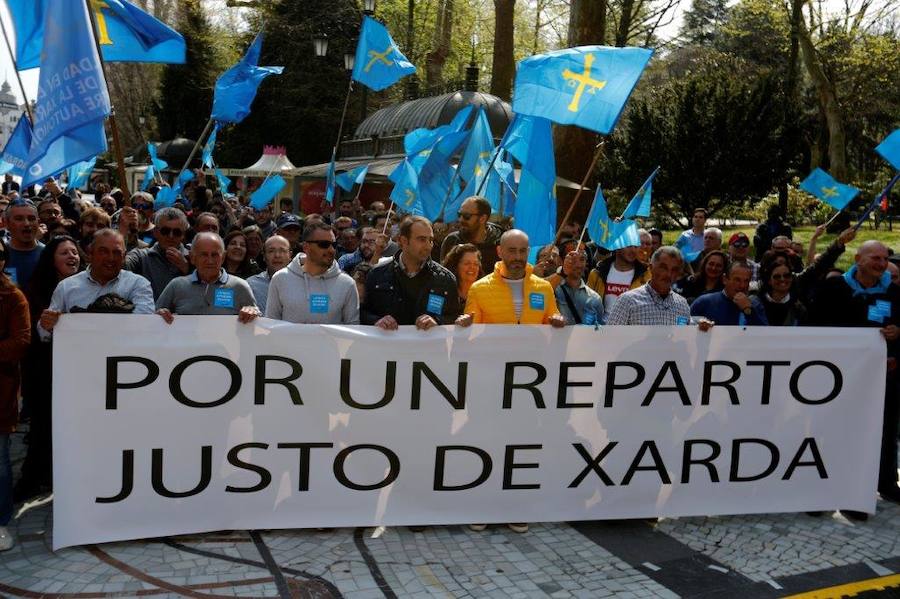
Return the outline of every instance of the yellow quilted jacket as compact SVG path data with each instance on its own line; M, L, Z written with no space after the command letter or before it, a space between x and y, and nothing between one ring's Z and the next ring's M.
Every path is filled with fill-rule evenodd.
M472 314L474 324L547 324L550 317L558 312L553 288L549 282L533 274L533 268L530 264L526 266L522 311L521 318L517 321L515 316L511 289L503 280L505 268L502 261L496 263L494 272L475 282L469 290L465 309L465 313Z

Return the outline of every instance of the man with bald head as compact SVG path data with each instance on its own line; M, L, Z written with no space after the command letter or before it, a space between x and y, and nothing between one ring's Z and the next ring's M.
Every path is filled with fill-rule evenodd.
M263 251L267 269L246 279L253 292L256 301L261 313L265 314L268 292L272 277L277 272L288 265L291 261L291 246L289 241L282 236L276 234L271 236L265 241ZM301 256L298 255L298 261L302 262Z
M260 314L251 289L246 281L238 277L229 275L222 266L225 258L225 246L218 234L202 232L196 235L190 250L190 260L196 269L192 274L175 278L165 288L157 301L157 311L167 323L173 322L173 314L196 315L238 315L240 322L250 322Z
M897 358L900 353L900 329L897 325L900 320L900 287L892 283L888 268L888 248L879 241L871 240L862 244L857 251L854 264L844 275L826 279L815 293L811 306L811 324L821 326L878 327L887 344L888 358L883 427L881 441L881 457L878 481L878 491L882 498L900 504L897 469L898 395ZM853 518L865 519L866 513L843 512ZM863 441L874 442L878 435L873 434L873 439Z
M533 274L533 266L527 263L530 248L527 234L520 230L512 229L502 234L497 250L500 261L495 264L494 272L475 282L470 288L464 313L455 322L461 326L483 323L492 324L550 324L555 327L565 327L565 319L558 311L553 288L550 283Z

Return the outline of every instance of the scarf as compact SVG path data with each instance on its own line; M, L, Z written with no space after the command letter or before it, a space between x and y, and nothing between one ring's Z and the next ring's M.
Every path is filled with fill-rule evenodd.
M857 271L857 266L853 265L843 276L844 280L853 292L853 296L864 295L872 295L886 292L891 283L890 272L885 271L877 284L869 288L863 288L860 283L856 280L855 275Z

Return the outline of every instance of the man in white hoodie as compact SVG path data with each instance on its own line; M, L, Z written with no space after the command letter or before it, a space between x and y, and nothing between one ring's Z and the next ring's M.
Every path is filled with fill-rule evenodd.
M321 222L311 222L304 229L302 246L306 257L303 264L297 256L283 269L272 275L266 306L266 317L295 323L312 324L359 324L359 303L357 287L352 277L341 271L335 259L337 244L332 226Z

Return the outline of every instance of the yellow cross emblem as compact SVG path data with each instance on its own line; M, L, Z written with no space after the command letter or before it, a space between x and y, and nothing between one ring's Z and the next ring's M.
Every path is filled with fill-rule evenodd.
M835 197L839 195L838 191L836 187L832 187L828 188L822 186L821 191L826 198L831 198Z
M106 21L102 9L110 7L105 0L90 0L91 7L94 11L98 30L97 32L99 40L99 44L104 45L111 45L114 43L109 36Z
M406 188L405 193L408 199L404 202L407 207L411 207L415 201L416 197L415 193L411 190Z
M599 227L603 230L603 234L600 241L605 243L609 239L610 235L608 224L607 220L599 219Z
M589 53L585 57L584 71L581 73L574 72L567 68L563 71L562 76L567 81L569 86L576 88L574 95L571 102L568 106L568 111L577 112L580 108L580 101L586 88L589 94L595 94L596 90L600 90L604 88L607 82L598 80L591 77L591 69L594 59L594 55Z
M382 52L378 52L374 50L369 50L368 54L371 58L364 69L364 72L368 73L373 65L377 62L382 62L385 66L390 66L394 64L394 61L387 58L394 50L393 46L390 46Z

